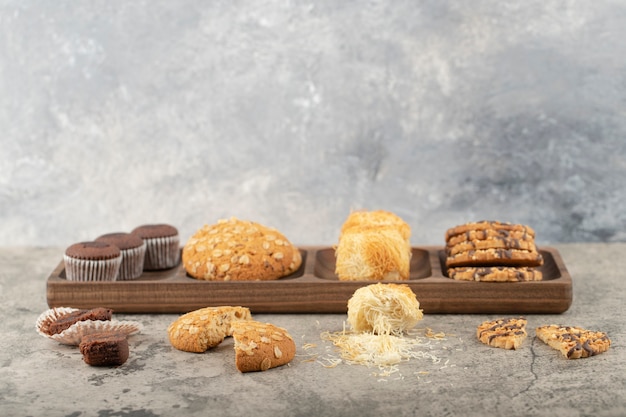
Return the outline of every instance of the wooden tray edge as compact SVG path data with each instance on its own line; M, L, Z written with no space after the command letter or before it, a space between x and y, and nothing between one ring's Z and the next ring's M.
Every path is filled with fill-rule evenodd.
M216 282L192 280L184 281L136 281L94 283L70 282L61 277L64 267L62 260L47 278L47 302L50 307L69 306L79 308L91 308L97 306L106 306L123 313L182 313L208 306L223 305L244 305L256 313L346 313L347 301L358 288L372 283L367 281L355 282L332 281L314 276L316 252L330 246L301 246L306 255L301 277L261 282ZM440 246L415 246L415 248L429 251L431 277L395 282L406 284L415 292L426 314L481 314L488 313L501 314L562 313L568 310L572 302L572 280L558 251L552 247L541 247L540 250L551 253L561 277L548 281L511 283L466 282L451 280L443 275L439 261Z

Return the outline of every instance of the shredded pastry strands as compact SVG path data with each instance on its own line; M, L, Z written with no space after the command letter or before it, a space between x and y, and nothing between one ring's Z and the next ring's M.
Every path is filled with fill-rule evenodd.
M372 332L379 335L390 334L399 335L411 329L423 318L423 314L415 295L408 286L402 285L377 283L357 289L348 302L348 322L354 331L363 332Z
M411 254L410 246L398 230L388 227L373 230L365 228L354 228L341 235L339 243L336 249L336 272L340 280L358 280L383 281L408 280Z
M437 340L445 340L446 336L447 335L443 332L434 333L432 329L430 328L426 328L425 331L425 336L432 339Z
M319 336L324 340L330 341L339 349L342 359L349 364L356 364L383 369L387 368L384 373L388 374L397 372L395 365L401 362L416 358L428 359L437 364L441 360L431 353L420 350L414 348L429 346L429 342L417 337L388 334L374 334L370 332L362 332L358 333L346 331L344 323L344 330L339 332L324 332Z
M373 375L384 378L397 374L402 378L398 368L399 363L417 358L430 360L434 363L439 363L441 359L431 353L418 348L430 345L431 340L439 341L444 339L445 334L433 332L430 328L422 329L425 338L418 337L413 330L415 326L423 317L423 312L419 307L419 302L410 287L404 284L376 283L357 289L348 301L348 312L347 322L352 330L346 331L346 322L343 323L343 330L338 332L324 332L319 335L321 339L332 342L335 347L339 349L341 357L347 364L356 364L379 368L380 373ZM338 363L331 363L335 367Z

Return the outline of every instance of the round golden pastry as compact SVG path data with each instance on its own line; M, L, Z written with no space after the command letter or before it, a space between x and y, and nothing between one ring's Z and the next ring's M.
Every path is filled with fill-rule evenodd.
M396 228L388 227L369 228L365 227L352 227L343 233L335 250L336 260L335 271L340 281L385 281L408 280L410 272L411 248L409 243Z
M414 292L407 285L401 284L378 283L362 287L356 290L348 302L348 322L353 330L359 332L372 332L376 334L398 334L412 329L423 317L423 312Z
M387 227L396 228L405 240L410 240L411 229L409 225L399 216L391 212L383 210L365 211L367 210L359 210L357 211L352 211L342 226L340 233L341 236L348 231L357 228L361 230L372 228Z
M302 262L300 251L283 235L275 229L250 221L240 220L232 216L230 219L223 219L212 225L206 225L199 230L188 240L183 249L182 259L185 270L191 277L202 280L221 281L237 281L274 280L289 275L297 270Z

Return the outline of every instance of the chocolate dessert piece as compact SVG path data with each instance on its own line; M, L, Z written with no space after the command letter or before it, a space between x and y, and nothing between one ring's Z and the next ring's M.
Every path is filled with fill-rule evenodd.
M83 357L84 362L92 366L119 366L126 362L129 356L129 347L126 335L113 332L103 332L101 333L93 333L83 337L79 346L79 349Z
M60 333L79 321L94 320L99 320L106 321L111 320L113 310L110 309L98 307L100 308L88 309L81 309L63 316L52 322L48 325L47 332L51 335Z

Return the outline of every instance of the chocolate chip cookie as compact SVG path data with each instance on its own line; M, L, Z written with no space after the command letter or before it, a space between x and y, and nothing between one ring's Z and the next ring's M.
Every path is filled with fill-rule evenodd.
M578 327L554 325L547 325L536 328L536 333L537 337L554 349L559 351L568 359L574 359L585 358L605 352L609 349L611 342L606 333L598 331L593 331Z
M482 267L464 267L448 268L448 276L453 279L457 280L470 281L495 282L511 282L534 281L541 281L543 276L541 271L535 268L529 267L516 267L494 266L484 266Z
M492 321L487 321L478 326L477 331L477 338L483 343L495 347L505 349L518 349L527 336L526 327L527 321L524 317L517 318L499 319Z

